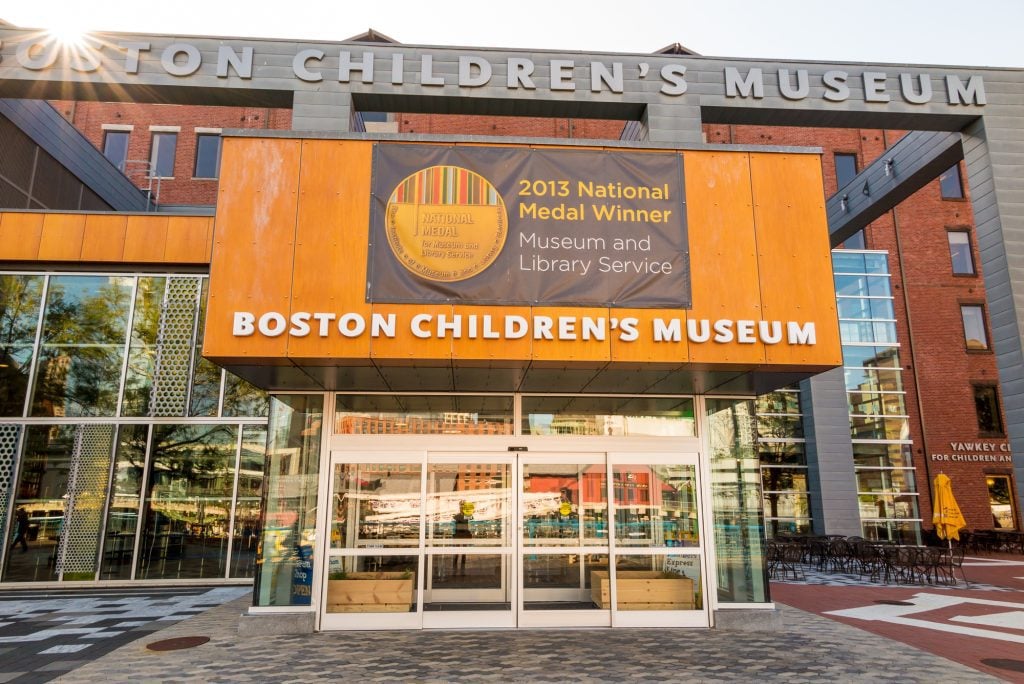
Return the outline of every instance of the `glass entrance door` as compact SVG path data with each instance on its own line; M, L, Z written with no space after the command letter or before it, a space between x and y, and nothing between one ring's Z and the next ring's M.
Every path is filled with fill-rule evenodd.
M321 601L321 629L381 629L418 628L422 626L422 606L424 526L423 517L426 473L421 454L345 454L333 453L330 461L326 563Z
M423 627L515 627L513 608L515 584L513 580L514 558L513 511L513 459L506 455L480 454L429 454L427 465L426 526L424 608Z
M330 461L328 537L321 604L322 629L359 629L577 626L708 626L703 598L703 572L697 456L684 454L532 453L527 454L479 453L350 454L335 452Z
M703 600L699 491L696 454L598 454L529 454L520 459L520 594L518 625L527 626L708 626L708 619Z
M704 606L702 541L700 531L700 515L697 455L677 454L609 454L612 537L613 572L606 587L602 586L600 598L612 604L612 626L664 627L708 626L708 613Z
M523 455L519 462L520 572L521 599L518 612L520 626L611 626L610 606L593 600L593 582L596 574L609 571L610 538L606 454L571 454Z

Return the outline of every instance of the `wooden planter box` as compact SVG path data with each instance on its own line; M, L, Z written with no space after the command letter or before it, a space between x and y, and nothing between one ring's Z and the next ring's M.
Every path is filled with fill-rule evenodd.
M413 602L414 576L406 573L398 572L353 572L347 574L346 579L328 580L326 612L409 612Z
M617 610L694 610L693 579L656 571L617 571ZM590 575L592 600L599 608L607 608L611 604L609 571L593 570Z

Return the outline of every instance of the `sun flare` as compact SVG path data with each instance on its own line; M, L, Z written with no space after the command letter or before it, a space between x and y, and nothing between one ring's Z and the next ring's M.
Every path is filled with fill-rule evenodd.
M75 13L69 13L52 18L46 32L62 45L70 47L85 45L87 29L83 22L83 17Z

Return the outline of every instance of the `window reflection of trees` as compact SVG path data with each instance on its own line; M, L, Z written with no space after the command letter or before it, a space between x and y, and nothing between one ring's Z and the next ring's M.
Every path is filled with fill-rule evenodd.
M757 431L764 513L767 536L774 537L782 533L794 533L807 530L810 526L810 514L807 481L806 458L803 444L798 441L761 441L766 440L796 440L804 436L799 392L779 391L757 397Z
M155 369L160 318L167 278L140 277L137 281L137 287L127 370L122 408L122 415L131 416L144 416L149 414L149 403Z
M0 416L22 416L37 325L44 278L32 276L0 276Z
M224 576L234 472L237 425L161 425L154 428L141 561L143 576L152 578Z
M70 416L113 415L116 409L120 372L132 286L132 278L67 276L50 278L32 411L33 416Z

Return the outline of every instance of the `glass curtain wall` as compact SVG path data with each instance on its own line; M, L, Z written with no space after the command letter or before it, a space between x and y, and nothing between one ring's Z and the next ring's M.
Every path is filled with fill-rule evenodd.
M27 273L0 272L0 528L6 539L0 550L1 581L251 577L255 562L255 535L262 492L262 466L268 402L266 394L200 359L202 318L207 279L199 275Z
M311 604L321 437L323 428L323 394L309 395L275 395L272 399L264 472L266 480L265 495L262 506L262 522L256 559L259 565L255 574L253 606L306 606Z
M769 602L768 581L764 555L764 527L761 494L761 474L757 452L755 402L751 399L710 399L706 400L708 439L710 448L712 505L717 564L719 602L725 603Z
M523 396L522 407L523 420L522 433L530 435L625 436L651 436L664 437L695 436L694 403L690 397L656 397L642 396L622 397L588 396Z
M803 422L800 406L800 389L786 388L758 397L756 401L757 423L757 443L762 485L762 495L766 533L768 538L784 535L808 534L812 531Z
M912 544L921 543L921 522L905 398L887 253L872 251L833 250L833 261L852 440L862 532L864 538Z

